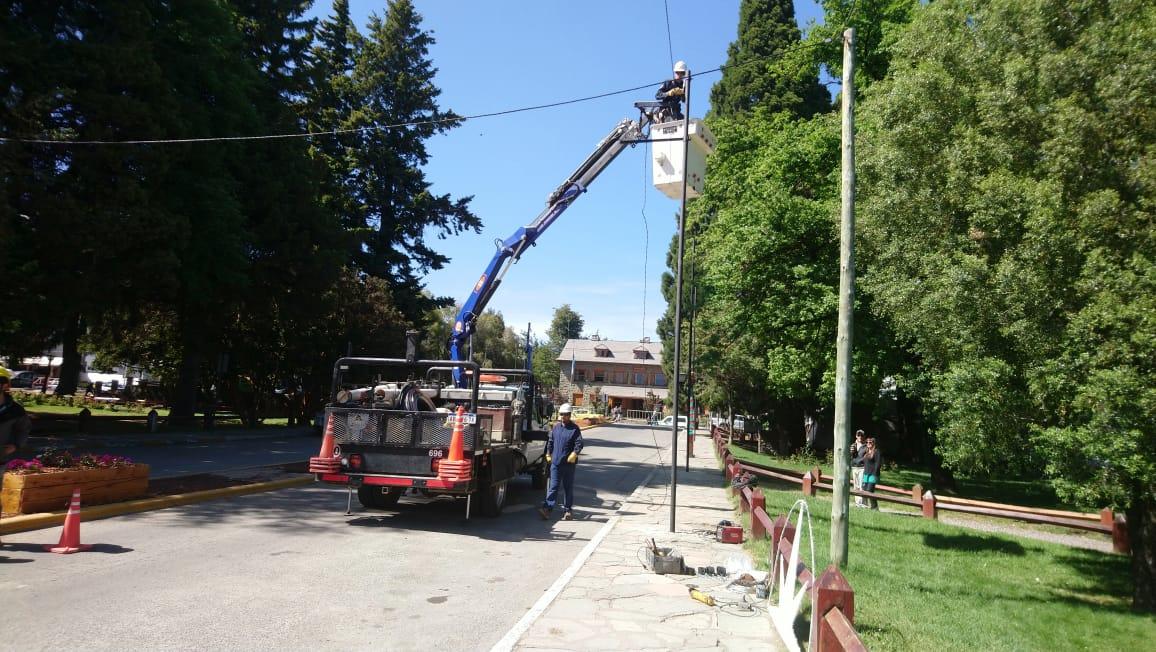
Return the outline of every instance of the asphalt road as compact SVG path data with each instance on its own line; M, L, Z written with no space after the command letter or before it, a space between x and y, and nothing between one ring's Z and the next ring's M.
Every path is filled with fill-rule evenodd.
M523 477L512 485L504 515L496 519L464 519L464 500L404 498L396 511L366 511L354 501L354 514L345 516L345 490L318 485L84 523L81 532L83 542L97 545L92 552L61 556L41 551L40 544L56 543L61 528L5 536L0 552L0 589L10 636L0 637L0 649L193 649L296 650L300 649L489 650L541 596L658 462L655 442L669 442L669 434L644 427L610 426L590 430L577 476L576 521L541 521L534 509L543 496Z

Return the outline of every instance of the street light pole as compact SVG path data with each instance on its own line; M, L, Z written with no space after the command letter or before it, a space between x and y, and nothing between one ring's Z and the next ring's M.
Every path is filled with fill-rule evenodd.
M694 387L695 383L693 374L694 354L694 322L697 310L696 257L696 246L697 238L692 235L691 241L692 245L691 274L691 295L692 303L689 322L689 345L687 381L687 405L688 417L686 463L686 472L690 472L690 460L693 456L693 448L695 432L695 422L697 414L694 398Z
M678 401L680 387L679 382L681 359L681 331L682 309L681 301L683 285L682 270L685 241L684 237L687 199L687 163L689 151L689 135L691 108L690 87L691 75L689 69L683 81L684 97L686 101L686 109L683 120L683 151L682 162L683 170L681 190L681 206L678 218L678 246L676 270L676 281L674 327L675 360L673 364L674 378L671 394L672 400L671 468L670 505L669 531L673 533L676 529L675 515L676 511L677 477L677 452L679 416Z

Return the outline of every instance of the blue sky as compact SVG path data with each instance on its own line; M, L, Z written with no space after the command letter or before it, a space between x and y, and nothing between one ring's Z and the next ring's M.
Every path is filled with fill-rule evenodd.
M430 50L442 107L466 116L573 99L650 84L655 86L635 92L561 107L472 120L427 142L431 160L425 171L435 193L474 197L471 207L484 223L483 231L431 242L452 261L424 279L432 294L463 301L494 254L494 239L504 239L539 215L547 197L624 117L637 117L633 101L652 100L656 85L671 75L671 58L685 60L693 73L723 66L727 48L737 34L739 0L669 0L670 47L663 1L624 2L613 0L588 0L579 3L548 0L414 0L424 26L438 42ZM655 338L655 322L666 308L659 286L679 204L652 188L647 145L624 151L509 272L488 307L501 312L507 324L521 333L529 321L537 336L545 333L555 308L567 302L585 319L585 333L615 339ZM692 117L701 117L708 109L709 92L720 73L694 78L691 96ZM363 31L369 12L385 13L385 2L351 0L351 15ZM820 18L821 11L813 0L795 0L800 26ZM329 16L332 8L328 0L318 0L313 15Z

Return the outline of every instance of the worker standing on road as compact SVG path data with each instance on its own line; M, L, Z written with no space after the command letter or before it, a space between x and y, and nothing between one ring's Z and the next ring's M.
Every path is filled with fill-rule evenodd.
M546 450L546 460L550 467L550 483L546 498L538 512L544 520L548 520L557 502L559 487L563 492L563 520L572 520L572 513L574 493L574 482L577 459L583 447L583 443L580 428L570 420L572 409L570 403L563 403L559 409L560 421L554 426L547 441Z
M687 74L687 67L684 61L678 61L673 66L674 78L663 82L656 94L655 99L661 100L663 109L675 120L680 120L684 118L681 107L685 92L684 81Z

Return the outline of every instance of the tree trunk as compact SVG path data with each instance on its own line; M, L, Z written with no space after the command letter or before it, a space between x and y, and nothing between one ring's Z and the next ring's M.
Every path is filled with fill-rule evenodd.
M1149 492L1133 497L1132 506L1126 510L1127 527L1132 558L1133 594L1133 610L1148 613L1156 613L1156 497Z
M170 421L190 420L195 416L197 393L199 381L199 356L186 346L179 369L177 384L174 390L173 402L170 414Z
M81 359L78 347L78 340L83 327L83 318L79 315L71 315L68 319L62 334L62 360L59 383L55 391L56 395L72 395L77 391L78 378L81 367Z

